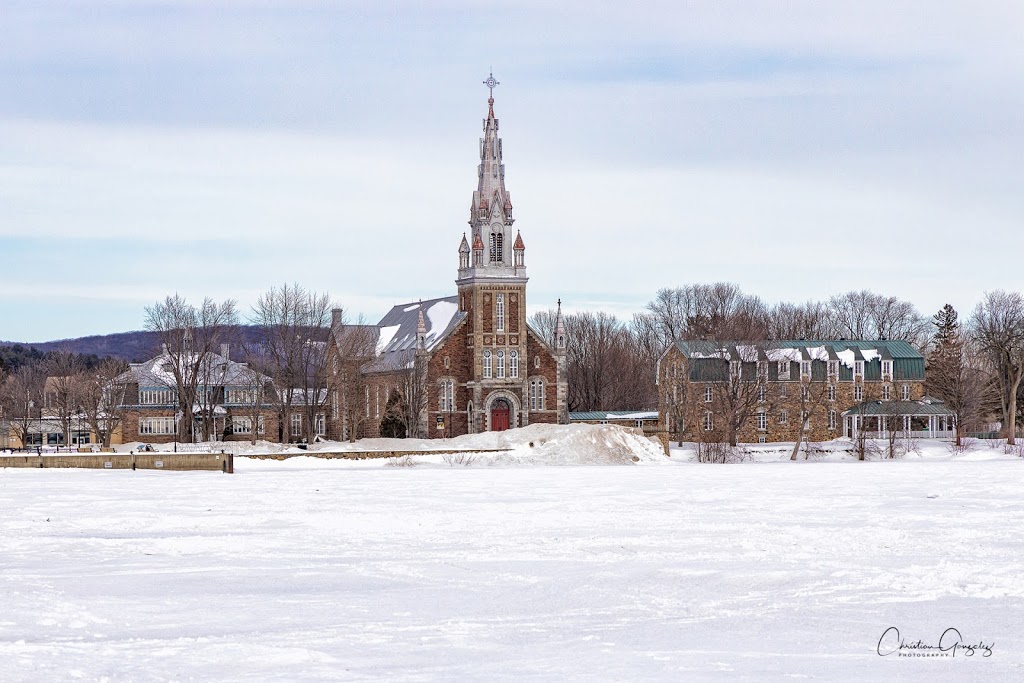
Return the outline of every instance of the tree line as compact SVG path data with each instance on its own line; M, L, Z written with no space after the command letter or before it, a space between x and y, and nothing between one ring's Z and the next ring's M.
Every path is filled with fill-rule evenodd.
M659 405L654 372L657 360L672 341L705 339L757 342L777 340L883 339L907 341L927 358L927 392L947 402L963 427L976 431L989 416L996 416L1012 439L1024 400L1024 298L1019 292L987 292L964 324L950 305L928 318L910 302L868 290L852 291L821 300L769 304L731 283L700 283L659 290L640 312L625 320L604 312L581 312L564 315L567 340L568 407L570 411L655 410ZM263 293L245 319L261 330L260 341L240 344L240 351L256 375L266 375L283 391L266 392L265 399L276 404L280 417L297 410L303 413L303 438L313 439L315 418L329 400L328 381L347 388L342 402L352 411L355 425L361 381L358 364L373 355L371 327L345 320L331 321L334 307L328 294L309 291L297 284L286 284ZM182 419L182 438L190 438L193 408L206 400L197 390L204 370L201 359L238 339L243 317L233 299L220 302L207 299L195 306L175 294L146 308L146 329L157 334L174 360L171 367ZM45 377L73 377L84 385L116 377L123 363L61 352L42 353L22 347L8 347L0 356L0 405L7 419L23 416L42 405ZM327 338L333 322L338 322L348 347L340 355L355 359L328 369ZM556 313L550 310L531 315L531 324L548 340L553 335ZM58 402L84 407L70 387L60 388ZM98 434L110 425L92 425Z

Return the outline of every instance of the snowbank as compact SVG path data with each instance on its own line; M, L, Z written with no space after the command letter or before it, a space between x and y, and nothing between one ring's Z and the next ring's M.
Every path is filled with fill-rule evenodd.
M325 442L311 446L311 452L394 451L422 451L424 455L415 455L412 459L414 464L449 466L451 459L435 451L453 451L472 454L470 466L599 465L664 464L668 462L659 445L631 429L612 425L554 425L538 424L500 432L489 432L446 439L364 439L353 443ZM308 458L289 458L287 462L293 467L309 466L313 462L352 467L376 467L388 465L388 459L362 460L322 460L312 456ZM237 455L273 452L280 452L280 448L262 449L246 444L238 444ZM281 466L282 462L266 461L267 466ZM288 453L307 453L296 449L288 449ZM251 466L256 461L246 461L242 466Z

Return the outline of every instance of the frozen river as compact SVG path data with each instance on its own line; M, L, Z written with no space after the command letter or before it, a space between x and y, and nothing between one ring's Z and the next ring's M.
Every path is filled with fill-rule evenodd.
M786 678L1023 679L1024 673L1024 462L1009 457L972 461L574 467L367 467L338 462L236 462L238 474L4 469L0 474L0 680L223 680L388 679L417 680ZM890 626L907 642L938 646L944 630L955 627L963 644L991 646L991 650L902 650L950 657L879 656L879 641ZM880 649L894 651L899 643L891 630Z

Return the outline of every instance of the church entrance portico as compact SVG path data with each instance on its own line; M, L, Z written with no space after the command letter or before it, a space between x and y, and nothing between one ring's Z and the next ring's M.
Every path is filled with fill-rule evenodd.
M487 431L503 431L517 426L518 404L514 396L503 392L490 395L487 401L485 413L487 421L486 427Z

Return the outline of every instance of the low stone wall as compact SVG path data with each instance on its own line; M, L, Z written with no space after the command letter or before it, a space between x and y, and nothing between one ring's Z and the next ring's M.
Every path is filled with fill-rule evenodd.
M65 468L151 470L190 471L195 470L233 472L233 456L229 453L131 453L36 455L20 455L0 456L0 468Z
M381 458L394 458L408 456L439 454L472 453L493 453L508 452L508 449L431 449L427 450L393 450L383 451L379 450L367 451L314 451L294 453L247 454L239 457L246 457L263 460L271 459L281 461L295 457L310 457L326 459L340 459L357 460Z

